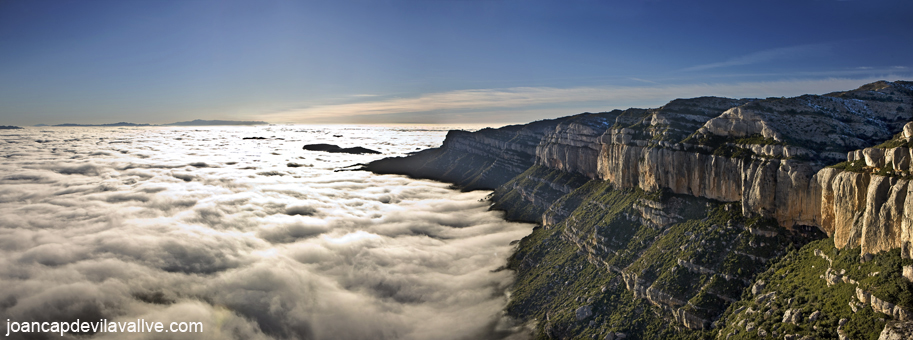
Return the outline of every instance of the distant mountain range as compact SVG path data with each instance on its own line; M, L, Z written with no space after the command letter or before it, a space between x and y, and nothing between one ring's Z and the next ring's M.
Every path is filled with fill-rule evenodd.
M123 122L104 124L76 124L70 123L53 125L43 124L37 124L36 127L46 126L65 127L132 127L155 126L205 126L228 125L241 125L245 126L250 125L266 125L270 123L262 121L244 121L222 120L204 120L196 119L196 120L157 125L155 124L142 124Z
M178 122L162 125L169 126L196 126L219 125L266 125L269 123L262 121L243 121L221 120L203 120L197 119L192 121Z
M52 125L50 126L69 127L109 127L132 126L154 126L150 124L140 124L124 122L117 122L119 123L101 124L75 124L71 123ZM47 125L40 125L42 126L49 126Z

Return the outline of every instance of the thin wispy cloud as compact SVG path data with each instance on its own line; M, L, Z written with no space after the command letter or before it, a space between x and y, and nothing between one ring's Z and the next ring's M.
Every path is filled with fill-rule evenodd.
M720 68L757 64L780 60L795 59L823 53L830 49L831 44L811 44L809 45L804 45L770 49L752 53L729 59L724 61L694 66L680 70L685 72L698 71Z
M437 117L446 114L479 122L522 122L588 111L593 112L632 107L657 107L677 98L686 98L702 96L716 96L740 98L749 97L789 96L824 93L855 88L865 83L883 79L893 80L905 78L896 74L881 77L857 78L835 78L757 82L667 85L626 87L585 87L563 88L541 87L521 87L497 89L473 89L423 94L414 97L371 100L354 103L319 105L261 115L256 118L277 122L296 122L301 123L324 122L337 122L346 116L361 122L371 121L370 116L385 117L400 115L412 117L416 123L429 123L422 117Z
M632 80L645 83L654 84L658 84L657 82L644 79L632 77L628 78L631 80Z

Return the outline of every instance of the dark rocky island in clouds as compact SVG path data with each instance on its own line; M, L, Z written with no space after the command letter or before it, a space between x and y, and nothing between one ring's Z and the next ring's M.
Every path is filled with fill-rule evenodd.
M337 153L360 154L381 154L381 152L374 150L369 149L362 147L355 147L343 148L339 146L331 144L320 143L318 144L310 144L303 146L302 150L315 151L319 151L331 153Z
M507 314L531 324L540 338L651 339L758 339L910 339L913 335L913 208L913 167L913 83L879 81L848 91L788 98L738 99L707 97L674 100L659 108L591 113L473 132L451 131L442 146L409 156L379 160L364 166L367 170L451 182L467 190L493 188L492 207L505 211L508 218L542 224L519 243L507 266L518 272Z

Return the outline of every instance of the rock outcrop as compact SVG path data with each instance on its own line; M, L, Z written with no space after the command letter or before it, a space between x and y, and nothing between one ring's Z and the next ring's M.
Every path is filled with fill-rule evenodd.
M836 248L862 248L862 261L879 252L899 248L905 258L913 258L913 209L908 209L913 142L913 82L876 82L851 91L791 98L735 99L708 97L676 100L658 109L632 109L580 115L474 132L451 131L441 148L423 151L409 157L384 159L364 166L377 173L397 173L452 182L466 190L495 188L492 207L506 211L507 218L541 222L546 230L559 230L562 240L574 246L578 255L618 276L616 285L687 328L709 329L721 312L720 306L737 301L743 289L751 286L750 270L743 274L742 268L765 268L771 259L784 255L785 245L817 228L831 237ZM676 236L685 242L674 247L657 249L653 245L686 220L696 221L694 213L703 217L705 231L700 235L682 232ZM831 316L791 307L779 311L784 323L805 324ZM684 209L667 198L664 203L632 194L656 193L695 196L706 200L689 199L694 206ZM900 319L908 316L890 303L870 297L864 305ZM822 275L828 287L855 282L844 273L828 268ZM758 283L752 290L759 305L780 298ZM581 323L597 310L569 309ZM531 256L518 260L520 268L534 268L540 264ZM728 219L706 223L713 206ZM663 257L668 263L664 268L650 265L649 256ZM757 221L772 221L781 227L766 227ZM775 329L750 329L759 335Z
M913 322L891 321L886 325L884 329L880 334L878 340L900 340L909 339L913 338Z
M404 174L414 177L432 179L455 183L465 190L487 189L491 190L499 187L525 171L536 163L536 148L547 133L552 132L559 123L570 117L540 121L522 125L515 125L494 129L488 128L473 132L458 130L449 131L442 147L422 151L407 157L387 158L369 163L362 168L376 173L395 174Z
M592 311L592 307L589 305L579 307L575 312L575 313L577 320L583 320L588 318L593 315Z
M614 140L624 140L614 132L602 138L604 142L598 165L599 178L610 182L621 188L637 187L650 191L667 188L674 192L729 202L741 202L746 214L756 213L777 219L784 227L798 224L811 225L815 223L816 200L810 191L815 190L811 180L820 166L790 159L736 158L693 151L685 151L683 146L679 146L680 151L673 148L659 148L620 144L608 142Z
M814 226L831 235L839 246L863 246L865 252L876 252L902 246L913 239L911 213L904 210L909 184L902 177L910 174L911 147L872 148L876 144L892 138L910 138L913 133L913 123L907 124L913 117L913 83L880 81L849 91L820 95L754 100L707 97L676 100L658 109L633 109L581 115L475 132L451 131L442 147L405 158L373 162L364 168L381 173L404 173L415 177L439 179L456 183L466 189L495 189L535 164L610 182L618 188L639 188L649 191L669 189L673 192L729 202L740 202L744 214L774 218L783 226ZM871 170L887 169L898 173L855 172L825 167L845 161L861 162Z
M551 168L574 173L579 173L591 178L596 176L597 161L599 154L599 145L598 140L607 127L615 122L616 114L604 114L583 115L557 125L555 130L545 135L536 147L535 155L537 164Z
M863 253L872 253L900 247L913 240L911 213L904 210L909 189L908 180L900 178L909 174L912 155L909 147L877 148L867 147L889 139L907 139L913 129L910 112L913 101L913 84L906 82L876 82L856 90L825 95L752 101L730 109L708 120L690 136L678 142L658 142L647 132L655 130L654 121L644 118L640 123L622 127L616 123L601 136L596 178L610 182L621 188L637 187L649 191L667 188L674 192L730 202L741 201L744 214L771 217L784 226L814 226L833 236L838 247L863 246ZM845 161L863 162L868 172L854 172L824 167ZM884 170L892 173L875 173Z

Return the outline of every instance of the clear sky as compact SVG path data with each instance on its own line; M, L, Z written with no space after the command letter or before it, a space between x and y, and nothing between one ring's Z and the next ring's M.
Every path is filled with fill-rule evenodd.
M913 80L913 0L830 1L824 0L760 1L465 0L283 1L28 1L0 0L0 125L133 122L162 123L195 119L263 120L275 123L456 123L519 122L628 107L656 107L678 97L713 95L736 97L788 96L851 89L873 80Z

